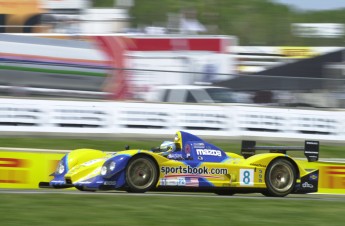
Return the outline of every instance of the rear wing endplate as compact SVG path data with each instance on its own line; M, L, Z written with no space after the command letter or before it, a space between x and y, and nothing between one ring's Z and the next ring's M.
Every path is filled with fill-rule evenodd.
M241 149L241 153L244 157L245 158L255 155L255 151L258 150L267 150L271 152L272 153L281 153L286 154L287 151L304 151L304 154L310 163L311 162L318 161L319 157L319 141L305 141L304 146L256 146L256 141L252 141L244 140L243 139Z

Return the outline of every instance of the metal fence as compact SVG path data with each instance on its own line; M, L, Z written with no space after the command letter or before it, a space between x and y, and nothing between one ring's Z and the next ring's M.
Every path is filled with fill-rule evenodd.
M178 130L184 130L197 134L222 139L241 138L246 137L302 140L307 139L312 139L343 142L345 138L345 129L344 125L345 111L341 110L317 110L278 108L257 106L229 105L197 105L125 102L103 102L42 100L20 99L0 99L0 133L5 134L15 134L22 133L51 135L80 136L109 136L113 137L120 136L168 136L173 134Z

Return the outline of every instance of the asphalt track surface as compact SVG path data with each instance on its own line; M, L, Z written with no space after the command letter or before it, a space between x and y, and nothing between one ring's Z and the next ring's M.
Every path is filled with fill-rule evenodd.
M77 195L82 195L95 196L99 195L124 196L144 196L148 197L152 196L161 197L184 197L207 198L235 199L258 199L293 200L297 200L304 201L302 200L315 201L328 201L345 202L345 194L318 194L320 193L298 195L292 194L285 197L266 197L261 194L256 193L250 194L236 194L232 196L222 196L211 193L202 193L168 192L158 192L136 193L130 193L119 191L108 191L86 192L74 190L66 190L44 189L36 190L14 189L0 189L0 194L12 194L10 195L23 194L33 195L42 194L54 194Z

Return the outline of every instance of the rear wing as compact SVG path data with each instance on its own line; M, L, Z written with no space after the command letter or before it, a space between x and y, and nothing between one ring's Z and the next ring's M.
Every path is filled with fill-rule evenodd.
M304 154L310 163L311 162L318 161L319 157L319 141L305 141L304 146L256 146L256 141L252 141L244 140L243 139L241 149L241 153L244 157L245 158L255 155L255 151L258 150L267 150L271 152L272 153L281 153L286 154L287 151L304 151Z

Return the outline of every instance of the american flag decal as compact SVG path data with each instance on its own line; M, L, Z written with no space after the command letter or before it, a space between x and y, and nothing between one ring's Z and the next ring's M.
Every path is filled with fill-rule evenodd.
M187 178L189 177L185 178L186 182L186 186L193 187L199 187L199 182L198 178Z

